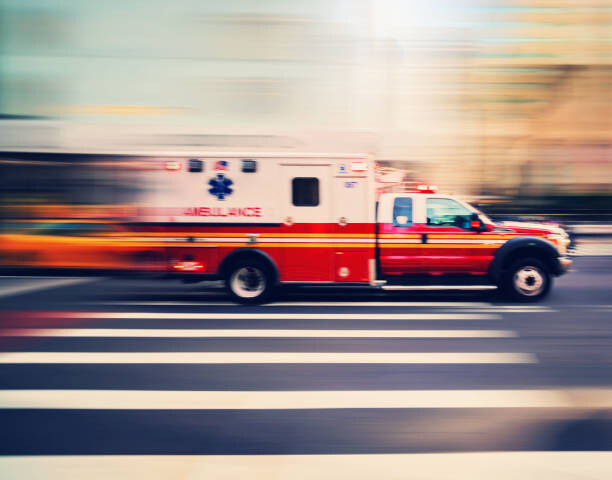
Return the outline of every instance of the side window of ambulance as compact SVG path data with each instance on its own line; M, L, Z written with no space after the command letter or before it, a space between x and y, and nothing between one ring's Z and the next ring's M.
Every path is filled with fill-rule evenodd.
M403 198L399 197L394 199L393 212L393 226L398 227L412 226L412 198Z
M457 227L469 230L472 212L456 201L451 199L441 198L428 198L426 202L427 220L427 225L431 226Z
M292 202L294 206L319 206L319 182L318 178L312 177L297 177L292 179Z

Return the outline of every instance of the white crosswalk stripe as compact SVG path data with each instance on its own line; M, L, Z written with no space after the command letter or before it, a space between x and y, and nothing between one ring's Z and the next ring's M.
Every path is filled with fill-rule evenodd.
M378 454L310 455L83 455L0 457L0 468L4 480L42 479L51 480L64 480L68 478L86 478L90 480L131 480L142 477L144 471L148 480L186 479L193 480L223 479L227 480L255 478L259 479L324 480L370 480L374 478L382 480L398 480L408 478L435 480L469 480L494 478L500 480L534 479L541 480L581 479L598 480L609 480L612 474L612 452L477 452L473 453Z
M364 353L276 352L104 352L10 352L0 355L0 364L41 364L45 363L60 364L192 364L307 364L315 363L322 364L493 364L538 363L535 355L524 353L502 352L440 352Z
M434 408L438 409L475 408L563 408L584 407L587 402L576 403L575 398L562 389L554 390L531 389L517 390L453 390L317 391L171 391L129 390L0 390L0 408L104 409L194 409L207 410L276 409L401 408ZM612 408L612 389L602 389L590 393L588 405L597 408Z
M501 320L500 315L463 313L195 313L173 312L81 312L70 315L76 318L91 319L173 319L177 320L182 319L207 320L213 319L224 320L342 320L396 320L400 321L409 320L413 321L422 320Z
M579 243L572 253L572 255L579 256L612 256L612 243Z
M107 337L122 338L126 337L135 338L512 338L517 336L516 332L509 330L348 330L305 330L239 329L131 329L123 328L119 329L97 328L55 328L47 329L18 328L0 330L0 336L11 337Z

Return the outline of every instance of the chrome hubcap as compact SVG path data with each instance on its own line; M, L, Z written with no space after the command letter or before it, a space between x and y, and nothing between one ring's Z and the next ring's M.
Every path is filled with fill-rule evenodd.
M259 296L265 290L265 277L262 271L255 267L242 267L234 272L230 280L230 286L233 292L238 296L244 298L253 298Z
M517 291L522 294L528 296L534 296L539 294L545 287L545 277L542 271L538 267L532 266L525 266L517 270L514 276L514 285Z

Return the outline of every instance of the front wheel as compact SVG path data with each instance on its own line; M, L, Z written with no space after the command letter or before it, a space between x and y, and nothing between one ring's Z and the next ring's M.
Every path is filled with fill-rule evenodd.
M240 303L251 304L263 303L271 297L273 288L273 278L269 267L263 262L256 260L239 262L230 267L226 279L226 289L233 300Z
M504 275L502 283L502 291L513 300L524 302L535 302L544 298L549 292L552 285L552 277L548 269L544 263L539 260L532 258L524 258L516 261L507 269Z

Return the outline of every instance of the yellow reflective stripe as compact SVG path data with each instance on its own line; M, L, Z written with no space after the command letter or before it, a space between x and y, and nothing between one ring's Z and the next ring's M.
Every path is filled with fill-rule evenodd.
M300 239L301 238L353 238L357 239L374 238L375 234L343 234L329 233L313 234L291 233L258 233L254 228L253 231L245 231L240 233L230 232L221 233L217 232L213 233L209 232L175 232L171 231L163 232L122 232L117 236L127 236L156 237L206 237L215 238L219 237L228 238L234 238L238 239L247 238L247 235L256 235L260 238L277 238L284 237Z
M419 246L430 248L487 248L496 249L502 246L502 244L474 244L470 243L462 244L456 243L450 244L422 244Z
M285 243L261 242L251 243L246 240L242 242L221 243L207 242L115 242L111 245L123 247L196 247L200 246L213 247L236 247L251 246L257 248L286 247L291 248L299 247L304 248L310 247L317 248L323 247L332 248L374 248L374 244L370 243L302 243L298 242L292 243ZM496 249L502 246L502 244L432 244L410 243L396 243L392 244L380 244L379 247L384 249L399 248L416 248L420 247L429 248L483 248Z
M114 246L133 247L198 247L202 246L211 247L238 247L251 246L257 248L286 247L290 248L299 247L303 248L312 247L356 248L375 248L373 243L285 243L261 242L251 243L246 238L244 242L236 243L192 242L143 242L115 243Z
M305 233L267 233L263 234L259 234L261 238L272 237L284 237L307 238L334 238L338 237L345 238L374 238L376 234L361 234L321 233L315 233L311 234Z
M330 247L339 248L337 247L346 248L374 248L375 245L372 243L298 243L300 242L292 243L266 243L264 242L260 243L259 242L252 244L248 244L257 247L257 246L264 247ZM225 246L228 244L219 244L219 246Z
M427 237L433 239L454 239L461 240L459 239L480 240L502 240L514 238L517 235L476 235L446 234L427 234Z
M500 247L500 244L489 244L485 245L473 244L381 244L379 248L414 248L418 247L435 248L487 248L496 249Z
M380 233L379 238L402 239L408 239L421 238L422 234L381 234Z

